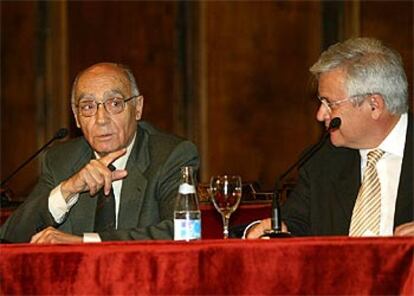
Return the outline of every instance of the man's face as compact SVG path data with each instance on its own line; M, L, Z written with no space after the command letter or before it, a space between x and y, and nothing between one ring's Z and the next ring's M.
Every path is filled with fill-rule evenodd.
M358 149L365 148L366 142L368 135L368 128L370 120L370 106L365 101L359 106L354 106L351 100L345 100L345 99L349 97L345 88L345 83L346 73L341 69L335 69L322 74L319 78L319 86L318 88L319 96L326 98L328 102L332 103L336 101L344 100L344 101L330 110L323 104L321 104L317 112L316 117L318 121L324 122L326 127L328 127L332 119L336 117L340 118L342 122L340 128L331 132L330 137L332 144L338 147L345 147Z
M132 140L137 127L136 122L141 118L143 103L143 97L138 97L125 103L125 109L120 113L110 115L101 103L99 106L95 115L86 117L79 113L79 109L75 108L74 113L77 125L82 131L85 137L94 150L102 155L118 150L127 146ZM125 99L132 96L131 91L130 83L126 75L123 70L113 65L101 64L87 69L80 77L76 86L75 99L75 103L90 101L103 102L108 99L116 97ZM135 99L136 105L133 104Z

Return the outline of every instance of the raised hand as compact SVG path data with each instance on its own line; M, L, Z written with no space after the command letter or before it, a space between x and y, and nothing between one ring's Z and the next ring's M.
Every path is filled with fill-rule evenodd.
M107 166L126 153L126 148L124 148L110 153L99 159L93 159L77 173L68 179L62 182L61 187L61 191L65 199L67 200L75 194L87 191L89 191L91 195L95 195L103 186L106 196L110 193L112 182L127 177L127 170L116 170L112 172Z

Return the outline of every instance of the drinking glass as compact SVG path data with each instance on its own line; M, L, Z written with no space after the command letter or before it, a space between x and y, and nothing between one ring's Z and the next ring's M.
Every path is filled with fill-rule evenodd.
M217 211L221 214L223 222L223 231L224 239L227 239L229 234L228 229L230 216L237 208L240 202L242 194L242 182L240 176L230 175L223 175L221 176L213 176L210 181L210 186L209 191L214 205Z

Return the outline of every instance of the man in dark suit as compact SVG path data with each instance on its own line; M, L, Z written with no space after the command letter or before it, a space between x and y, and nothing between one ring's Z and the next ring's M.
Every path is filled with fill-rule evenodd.
M342 123L339 128L330 132L330 143L326 143L301 169L297 185L282 208L282 229L296 235L340 235L365 236L414 235L413 179L413 141L412 116L408 114L408 94L407 81L400 55L383 45L379 40L368 38L355 38L332 46L324 52L310 70L318 81L318 98L321 104L316 116L327 128L333 118L339 117ZM270 228L270 220L266 219L248 229L247 238L258 238L265 230Z
M133 74L128 68L122 65L110 63L101 63L92 66L78 74L73 85L71 103L77 126L82 130L83 136L53 148L48 151L43 162L42 173L38 183L26 201L13 214L1 228L0 238L13 242L54 243L97 242L104 240L167 239L173 238L173 211L175 198L180 180L180 168L184 166L192 166L197 170L199 163L198 153L195 146L190 142L159 131L146 122L140 121L143 108L143 98L139 93ZM105 220L111 220L107 226Z

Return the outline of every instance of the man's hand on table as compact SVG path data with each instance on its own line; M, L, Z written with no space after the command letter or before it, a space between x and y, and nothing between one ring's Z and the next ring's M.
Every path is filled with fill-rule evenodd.
M253 225L247 232L246 238L249 239L255 239L260 238L260 236L264 234L265 230L270 230L271 228L271 219L269 218L263 220L261 220L260 223ZM282 231L284 232L288 232L287 226L282 221Z
M60 243L81 243L83 242L83 238L79 236L77 236L60 231L55 228L50 226L46 228L32 236L30 243L40 244L47 243L57 244Z
M397 226L394 233L395 236L414 236L414 222L409 222L404 224Z

